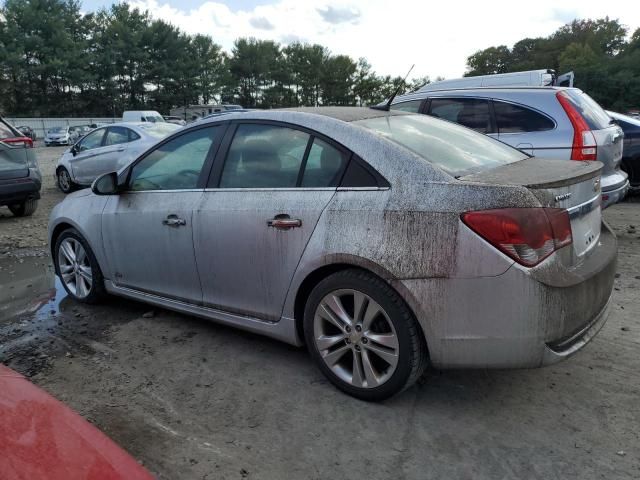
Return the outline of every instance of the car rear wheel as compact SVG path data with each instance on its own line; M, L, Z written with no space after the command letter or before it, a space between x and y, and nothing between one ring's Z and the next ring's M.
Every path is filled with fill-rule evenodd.
M66 194L70 193L75 190L76 186L72 180L70 175L67 169L62 167L57 170L57 183L59 188L62 192Z
M30 216L36 211L38 203L38 199L29 199L24 202L20 204L9 205L8 207L14 216L19 217Z
M94 254L85 239L74 229L67 229L59 236L55 243L54 258L56 272L60 278L65 289L70 296L76 300L85 303L96 303L105 295L103 275Z
M388 398L412 385L423 373L428 363L427 346L418 322L406 304L390 286L377 277L365 271L350 269L333 274L320 282L313 290L305 306L304 327L305 338L311 354L320 369L333 384L343 391L355 397L369 401L379 401Z

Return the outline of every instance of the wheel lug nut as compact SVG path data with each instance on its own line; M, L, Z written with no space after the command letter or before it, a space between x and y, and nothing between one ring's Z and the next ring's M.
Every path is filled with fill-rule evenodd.
M349 326L348 325L345 329L347 333L350 333L351 331L351 327Z
M355 349L356 351L360 351L361 349L359 345L355 345Z
M362 327L359 325L356 326L356 331L359 332L362 330Z
M368 339L366 338L362 338L362 342L363 344L367 344L368 343Z
M351 343L351 340L348 338L346 338L346 343L349 344Z

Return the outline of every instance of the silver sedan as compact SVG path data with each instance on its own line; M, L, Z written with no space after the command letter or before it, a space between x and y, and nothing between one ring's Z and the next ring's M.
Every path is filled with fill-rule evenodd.
M600 220L600 163L547 161L528 157L515 149L464 127L425 116L360 108L323 108L232 113L194 124L160 142L122 170L101 176L90 189L70 195L51 212L49 235L56 271L70 296L87 304L98 301L108 292L267 335L298 346L305 344L322 372L341 390L364 400L382 400L410 386L429 365L439 368L536 367L560 361L582 348L606 321L616 266L617 246L614 235Z
M164 123L157 124L139 123L116 123L91 131L64 153L58 162L56 169L57 186L65 193L69 193L77 188L90 185L96 178L102 174L117 170L126 165L151 146L163 138L181 128L177 125Z

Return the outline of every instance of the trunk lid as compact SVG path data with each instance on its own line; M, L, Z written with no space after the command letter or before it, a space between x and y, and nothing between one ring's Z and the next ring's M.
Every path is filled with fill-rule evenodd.
M580 262L587 253L597 245L600 234L601 222L601 202L600 179L603 166L600 162L567 161L542 159L533 157L489 170L461 177L459 180L489 184L526 186L544 207L563 208L568 210L570 217L573 241L573 254L564 262L571 265Z
M592 130L597 146L597 160L603 163L603 175L613 172L619 168L623 153L623 142L624 134L621 128L616 125L612 125L606 128L598 130Z
M17 147L12 147L5 143L0 138L0 180L5 180L26 177L29 175L29 161L27 148L23 146Z

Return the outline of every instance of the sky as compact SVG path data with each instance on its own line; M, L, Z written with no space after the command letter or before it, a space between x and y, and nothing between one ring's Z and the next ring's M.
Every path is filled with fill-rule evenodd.
M618 20L632 32L640 26L640 1L564 0L538 0L534 2L491 0L440 1L410 0L326 0L127 0L130 5L150 12L154 18L162 19L191 34L200 33L209 35L226 50L230 51L236 38L250 36L286 44L296 41L318 43L329 48L333 54L345 54L355 59L365 57L379 75L403 76L414 63L411 79L423 76L453 78L464 74L467 57L480 49L503 44L510 47L521 38L547 36L566 23L576 18L601 18L607 16ZM112 4L112 0L83 0L81 10L88 12Z

